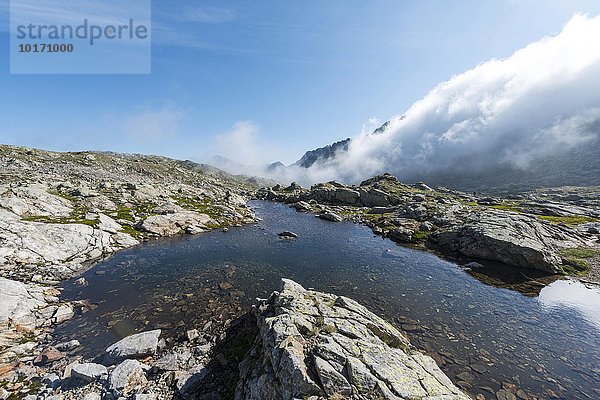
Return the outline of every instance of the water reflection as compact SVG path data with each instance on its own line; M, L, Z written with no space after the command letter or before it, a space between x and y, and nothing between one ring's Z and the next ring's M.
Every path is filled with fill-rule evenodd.
M572 280L559 280L542 289L538 299L544 311L549 313L561 308L565 308L573 310L577 312L595 328L600 330L600 288L596 287L587 287L580 282Z

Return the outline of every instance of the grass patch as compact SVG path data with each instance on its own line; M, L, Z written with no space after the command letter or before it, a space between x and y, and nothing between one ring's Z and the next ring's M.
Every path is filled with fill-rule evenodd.
M127 225L123 225L121 229L120 228L120 232L128 234L133 237L137 239L142 239L145 235L140 231L131 226Z
M186 197L175 197L173 198L178 205L185 209L190 211L194 211L205 214L214 219L222 216L222 210L215 206L213 203L202 200L194 199Z
M96 228L99 224L99 219L89 220L72 216L66 217L37 216L31 216L22 218L23 221L36 222L48 223L61 224L74 224L72 223L87 225Z
M586 223L593 222L597 222L600 220L597 218L585 216L537 216L539 219L547 221L554 224L564 224L570 226L575 226Z
M522 213L522 211L515 206L517 205L511 204L500 204L502 205L498 205L490 206L490 208L491 208L499 210L508 211L518 213Z
M600 254L598 250L587 248L570 248L562 251L561 255L563 259L563 271L569 275L582 275L586 273L590 267L589 263L587 259L594 257Z
M116 212L117 212L116 219L120 219L127 220L133 222L134 222L134 218L132 214L132 209L127 207L119 207Z
M24 344L26 343L35 341L35 333L32 331L28 331L23 334L19 340L20 344Z
M431 233L432 232L424 231L417 231L413 236L415 240L420 241L426 241L430 235Z

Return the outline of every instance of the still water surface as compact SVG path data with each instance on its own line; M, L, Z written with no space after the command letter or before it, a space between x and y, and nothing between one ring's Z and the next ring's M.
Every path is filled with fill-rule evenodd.
M87 355L94 355L119 338L135 331L160 327L169 335L178 335L188 329L201 327L212 315L241 313L257 297L265 297L279 286L280 277L292 278L306 287L352 297L407 332L413 344L433 356L453 381L472 394L482 394L487 399L495 398L493 393L503 386L541 398L600 399L600 290L569 280L559 280L547 286L535 297L481 283L458 266L428 253L401 247L390 241L373 235L368 228L350 223L331 223L277 204L252 201L252 206L262 221L255 225L199 235L157 240L124 251L98 264L84 274L89 285L81 288L72 282L65 284L65 296L77 299L88 299L94 309L63 325L57 333L59 337L80 339ZM283 230L291 230L300 236L292 241L281 240L276 235Z

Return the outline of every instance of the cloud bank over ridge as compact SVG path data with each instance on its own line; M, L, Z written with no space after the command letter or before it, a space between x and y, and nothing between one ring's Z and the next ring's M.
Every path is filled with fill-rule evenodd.
M423 98L415 103L401 116L393 117L384 131L379 133L365 132L353 138L348 149L307 169L293 166L271 176L282 181L296 180L305 184L334 179L352 183L381 172L390 172L407 181L420 180L447 174L465 174L503 168L527 170L540 158L559 157L566 152L585 147L600 140L600 16L574 15L558 35L544 38L516 51L507 58L487 61L438 85Z

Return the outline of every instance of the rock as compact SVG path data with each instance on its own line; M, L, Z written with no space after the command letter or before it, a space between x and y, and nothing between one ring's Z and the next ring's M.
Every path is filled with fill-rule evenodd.
M464 265L464 267L472 269L477 269L485 267L481 264L473 261L474 262L470 262Z
M53 389L56 389L60 384L61 379L57 374L53 373L49 373L42 379L42 383L47 386Z
M299 202L292 204L292 207L301 212L309 212L313 209L312 208L309 203L308 203L304 201L299 201Z
M417 189L423 190L426 191L433 191L433 189L423 182L418 182L413 186Z
M204 365L200 364L192 369L183 373L179 375L176 381L176 386L181 396L185 399L197 390L200 385L204 382L208 375L208 371Z
M182 211L176 213L164 215L155 215L147 217L140 226L142 230L161 236L170 236L191 230L196 233L202 232L204 230L208 228L206 226L215 222L207 215L192 211Z
M28 328L34 328L36 325L36 318L34 311L39 308L46 305L43 294L44 288L34 284L26 284L0 277L0 324L4 324L19 325Z
M100 213L98 219L99 217L99 229L114 234L118 232L122 229L121 225L111 218L104 214Z
M235 399L303 398L331 396L361 398L442 398L468 400L466 396L446 377L431 358L415 351L402 333L355 301L344 297L307 290L295 282L284 279L283 289L279 292L274 292L268 300L261 301L254 309L259 332L253 347L239 365L240 377L235 395Z
M126 358L139 357L143 357L155 354L158 344L158 340L161 333L160 329L149 331L134 334L124 338L110 346L106 349L106 353L111 360L118 360Z
M70 341L61 343L56 345L57 350L67 352L73 350L78 347L80 346L80 342L77 340L72 340Z
M295 233L290 231L284 231L278 234L279 237L290 239L294 239L298 237L299 236Z
M71 371L71 376L88 382L91 382L108 377L108 372L106 367L102 365L94 363L83 363L72 366Z
M507 390L502 389L496 392L496 396L497 400L515 400L517 399L516 396Z
M54 324L58 324L70 319L74 316L74 312L72 307L68 304L63 304L58 307L52 318L52 321Z
M191 329L193 330L188 330L186 333L187 339L191 342L196 340L200 335L197 329Z
M69 200L53 194L48 193L48 187L44 185L34 184L32 185L12 188L0 196L0 207L10 211L20 217L41 216L50 216L65 217L69 216L72 211L72 204Z
M82 399L83 400L101 400L101 394L99 393L93 392L85 395Z
M144 369L142 364L135 360L125 360L116 367L111 373L109 379L109 389L114 392L120 395L127 396L137 388L143 388L147 383L147 379L145 375Z
M136 394L133 399L134 400L158 400L158 398L156 394L152 393L148 394Z
M566 247L576 247L585 246L585 242L573 235L568 234L558 226L541 222L533 217L512 213L484 211L472 215L470 221L455 228L447 229L434 234L439 245L443 248L448 248L465 256L498 261L514 266L534 268L553 273L562 273L561 265L562 261L559 251Z
M63 359L66 355L52 347L48 347L42 351L34 360L34 364L39 365L45 365Z
M339 222L343 221L343 218L336 214L332 212L328 212L319 215L317 216L321 219L334 222Z

